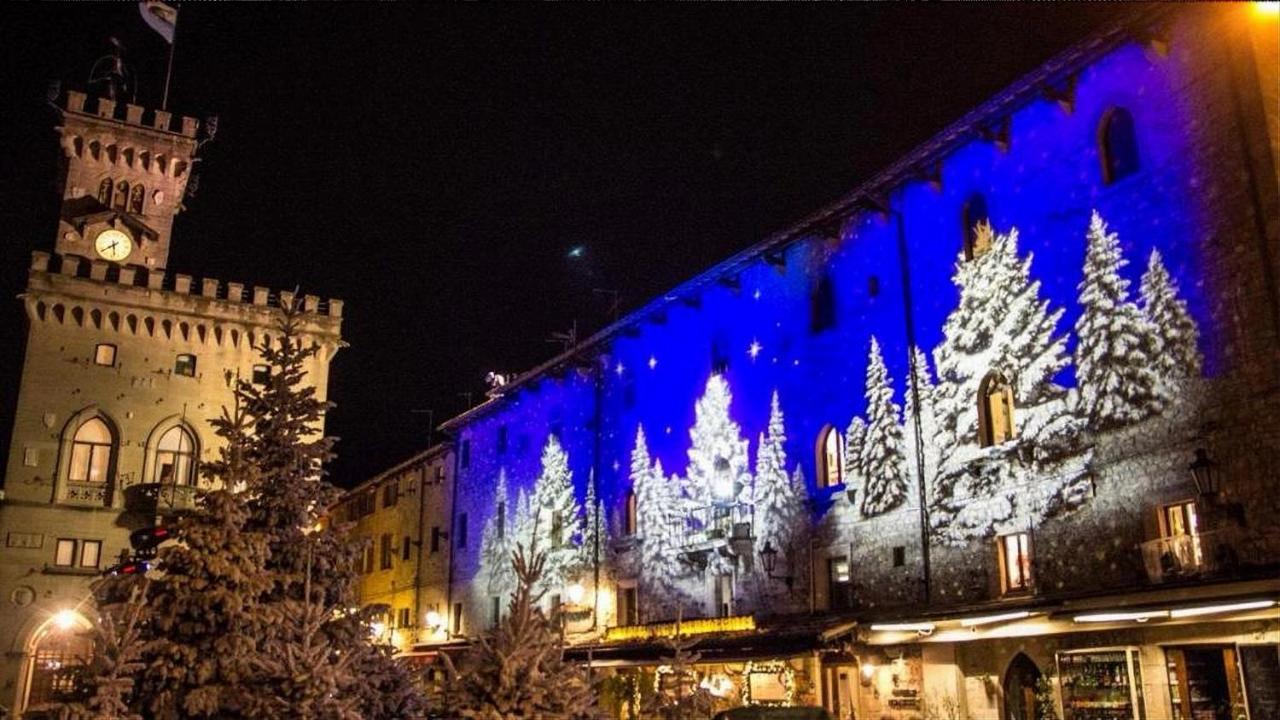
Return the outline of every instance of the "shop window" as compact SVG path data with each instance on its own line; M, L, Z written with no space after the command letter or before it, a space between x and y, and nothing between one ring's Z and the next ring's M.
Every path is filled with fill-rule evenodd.
M174 368L174 374L187 377L194 377L196 372L196 356L192 354L180 354L176 356Z
M180 425L168 429L161 437L156 446L155 473L154 482L165 485L180 485L187 486L194 485L195 455L195 445L192 434Z
M817 451L818 483L820 487L837 487L844 484L843 472L844 468L844 441L839 431L835 428L829 425L820 432Z
M1185 646L1165 648L1165 652L1173 717L1177 720L1191 720L1225 718L1239 719L1251 716L1247 710L1236 648L1227 646ZM1259 717L1259 708L1251 708L1255 718Z
M113 445L113 437L106 423L99 418L93 417L81 424L73 436L68 479L77 482L105 483L109 474Z
M810 329L812 333L819 333L834 327L836 323L836 299L833 281L829 273L823 272L813 285L810 294Z
M634 490L627 492L625 504L623 527L623 534L629 536L635 535L637 531L637 498Z
M1001 570L1001 589L1004 594L1027 592L1032 590L1032 559L1030 534L1023 532L1000 536L997 540L998 559Z
M1103 166L1104 182L1109 185L1138 171L1140 167L1140 160L1134 123L1131 115L1125 108L1115 107L1106 112L1100 124L1099 131L1100 152Z
M115 344L102 343L95 346L94 361L95 364L101 366L112 367L116 365L117 349Z
M981 383L979 389L979 444L984 447L1001 444L1015 437L1014 418L1013 419L1014 403L1012 385L999 373L991 373Z
M270 367L264 364L258 364L253 366L252 371L252 383L256 385L265 385L269 383L271 374Z
M386 570L392 567L393 552L392 535L385 533L380 536L380 569Z
M841 556L828 559L829 610L847 610L853 608L853 596L850 564L847 557Z
M990 221L987 203L984 196L979 193L973 193L966 201L962 207L961 213L962 233L964 240L964 253L966 260L971 260L984 254L990 247L992 234L989 230Z

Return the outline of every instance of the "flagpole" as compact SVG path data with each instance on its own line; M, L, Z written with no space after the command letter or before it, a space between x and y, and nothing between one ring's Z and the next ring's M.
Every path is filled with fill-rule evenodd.
M172 73L174 56L176 45L178 17L178 7L175 2L175 9L172 40L169 44L166 73L163 92L161 109L167 111L167 107Z

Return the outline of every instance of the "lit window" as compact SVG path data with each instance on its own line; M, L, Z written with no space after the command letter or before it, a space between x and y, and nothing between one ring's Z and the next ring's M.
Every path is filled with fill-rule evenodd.
M161 484L189 486L194 484L194 442L190 433L181 426L174 426L164 433L157 444L155 482Z
M68 478L73 481L102 483L107 481L111 458L113 441L110 430L102 420L95 417L86 421L77 429L73 439Z
M196 356L192 354L180 354L175 358L174 374L187 377L194 377L196 370Z
M975 193L968 198L962 208L962 231L964 239L964 251L966 259L971 260L984 254L990 247L992 236L990 229L989 214L985 197L979 193Z
M55 561L55 566L62 567L71 567L75 565L76 551L77 542L73 539L59 539L56 544Z
M1014 418L1013 419L1014 403L1012 387L1003 376L994 373L987 376L980 385L979 394L979 444L984 447L1001 444L1015 437Z
M271 373L268 365L263 364L253 365L252 374L252 383L258 385L265 385L269 382Z
M820 487L835 487L843 484L844 454L843 439L838 430L828 425L820 434L818 452L818 481Z
M96 568L99 566L101 554L101 541L95 540L86 540L81 542L80 560L79 565L83 568Z
M1004 593L1025 592L1031 590L1032 578L1030 535L1024 532L1005 535L998 538L998 551L1001 568L1002 589Z
M1169 505L1162 508L1162 522L1165 537L1171 537L1185 535L1196 535L1198 531L1198 522L1195 503L1190 501Z
M1128 176L1140 169L1140 160L1134 123L1131 114L1124 108L1115 107L1109 110L1104 116L1099 128L1100 153L1102 158L1104 183L1111 184Z
M634 491L629 491L626 497L626 501L623 531L625 535L634 535L637 530L637 499Z
M853 608L853 597L850 565L847 556L828 558L829 607L833 610L846 610Z
M116 345L104 343L95 346L94 361L96 365L110 367L115 365L117 352Z

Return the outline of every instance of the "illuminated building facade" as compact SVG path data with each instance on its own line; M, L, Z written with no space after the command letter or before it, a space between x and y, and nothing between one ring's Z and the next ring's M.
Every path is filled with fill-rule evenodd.
M661 623L700 618L705 685L724 701L823 703L839 717L911 718L950 707L970 717L1029 718L1051 703L1063 718L1267 717L1280 637L1280 492L1280 263L1276 19L1240 5L1155 9L1085 41L1026 76L842 199L660 297L570 351L498 388L488 402L446 423L457 450L450 591L462 607L462 636L495 623L512 580L503 560L512 546L534 542L549 555L544 599L583 659L612 670L609 705L625 717L661 680Z
M199 123L194 119L70 91L60 101L58 134L65 161L62 206L53 252L34 250L22 303L27 329L22 375L15 404L14 426L0 503L0 603L0 645L0 707L21 711L73 695L92 640L91 582L129 553L129 534L193 507L197 490L208 485L197 466L217 458L222 444L208 423L233 401L233 381L267 372L256 349L277 333L283 305L296 304L301 310L301 340L319 348L305 368L321 399L326 396L329 363L341 345L342 302L174 273L167 266L173 220L181 206L198 145Z

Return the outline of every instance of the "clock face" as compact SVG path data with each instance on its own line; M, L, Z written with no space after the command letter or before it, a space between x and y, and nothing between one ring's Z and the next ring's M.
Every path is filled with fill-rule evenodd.
M98 235L95 242L95 248L97 252L103 259L114 262L118 262L126 258L132 252L132 240L127 234L117 229L107 229Z

